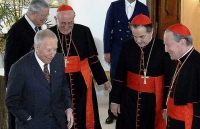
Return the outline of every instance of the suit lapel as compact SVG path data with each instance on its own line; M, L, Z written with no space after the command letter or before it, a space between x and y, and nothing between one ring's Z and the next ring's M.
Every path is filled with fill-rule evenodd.
M120 13L119 13L121 21L119 21L123 23L120 25L122 25L125 31L126 30L128 29L128 25L127 27L129 21L127 17L126 12L125 1L120 1L119 5L117 6L119 6L118 9L120 9L115 12L122 12Z
M26 33L26 37L27 35L31 40L33 36L34 37L35 36L35 32L31 26L25 18L25 16L23 16L21 20L22 20L21 25L23 25L23 29L22 27L21 30L18 30ZM33 42L27 42L27 44L30 44L31 48L30 50L33 50Z
M33 73L36 78L42 83L42 85L47 87L47 89L50 89L50 85L49 85L47 80L43 72L36 59L34 53L36 51L32 51L31 58L30 63L31 61L31 66L34 71L34 73Z
M57 66L56 63L56 58L55 58L51 61L50 65L50 69L51 81L51 89L53 94L55 87L57 84L56 85L57 79L56 81L57 77L56 79L57 73L58 72L60 71L56 71L59 69L55 66Z
M35 32L31 26L25 18L23 15L22 20L23 24L26 31L28 35L31 35L29 36L34 37L35 36Z
M121 1L118 6L120 6L116 8L119 9L115 12L119 12L120 18L121 19L125 19L126 22L128 19L126 14L125 1ZM121 12L121 13L120 14L120 12Z

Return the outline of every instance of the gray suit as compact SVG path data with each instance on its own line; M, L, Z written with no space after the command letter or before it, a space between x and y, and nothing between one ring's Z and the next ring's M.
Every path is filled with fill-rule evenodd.
M47 81L42 70L39 65L35 57L34 52L36 51L31 51L14 64L11 68L9 75L7 87L8 89L6 97L6 104L9 111L14 114L17 119L17 129L51 129L52 124L57 121L59 125L62 129L67 129L67 122L65 112L65 110L72 107L69 86L66 79L64 71L64 67L63 56L57 53L50 64L50 72L51 80L50 85ZM31 116L33 119L27 122L27 118Z

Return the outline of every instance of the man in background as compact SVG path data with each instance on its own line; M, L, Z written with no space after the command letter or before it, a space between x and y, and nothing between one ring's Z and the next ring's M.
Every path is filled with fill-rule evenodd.
M149 14L148 7L142 3L137 0L121 0L113 2L112 2L107 12L106 21L105 19L104 36L104 58L107 63L110 64L110 72L111 84L114 77L115 71L121 48L122 43L126 40L131 38L132 34L129 27L129 24L133 18L137 15L142 13L143 14L147 16L149 16ZM111 112L109 108L108 111L108 117L104 123L108 124L112 123L115 118L115 117ZM110 96L109 98L109 106L110 104Z
M5 83L6 87L7 86L8 74L12 65L13 64L24 55L29 52L33 49L34 39L35 33L39 30L41 25L43 25L45 21L46 21L49 14L49 8L48 3L47 3L43 0L32 0L30 4L28 10L26 14L15 23L13 24L11 28L8 32L7 34L5 51L4 62ZM9 112L8 119L9 117L8 122L9 129L15 129L15 120L14 116L10 113Z
M100 124L98 108L96 93L92 79L92 76L93 75L96 81L99 85L103 84L105 89L110 91L112 87L105 74L105 72L99 60L97 51L93 37L89 28L83 25L77 24L74 23L75 13L72 7L67 5L62 5L57 9L57 13L55 17L56 23L57 25L51 28L50 29L57 35L58 39L58 51L64 55L65 65L65 70L66 76L70 85L72 95L72 99L74 119L74 128L79 129L91 128L92 129L101 129L101 124Z
M168 93L164 96L167 96L167 100L165 104L167 104L167 110L164 110L164 113L167 117L166 121L167 123L167 129L199 129L200 125L200 53L194 49L193 45L192 36L189 30L185 25L181 24L174 24L170 26L165 30L164 37L165 51L168 52L172 60L175 60L174 65L175 66L170 69L174 69Z
M8 78L6 100L6 105L8 109L16 118L16 128L19 129L70 129L73 124L73 117L72 110L71 95L69 85L68 85L64 71L64 63L62 54L57 53L57 38L55 34L47 29L37 32L34 38L34 50L30 52L24 56L22 58L12 65Z

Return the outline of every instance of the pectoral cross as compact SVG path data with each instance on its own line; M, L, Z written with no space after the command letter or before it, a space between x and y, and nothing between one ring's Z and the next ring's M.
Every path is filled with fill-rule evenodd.
M150 77L146 76L147 70L147 69L142 70L144 71L144 76L141 77L144 78L144 83L142 84L146 84L146 79Z
M66 59L64 59L65 63L65 67L67 67L67 64L70 62Z

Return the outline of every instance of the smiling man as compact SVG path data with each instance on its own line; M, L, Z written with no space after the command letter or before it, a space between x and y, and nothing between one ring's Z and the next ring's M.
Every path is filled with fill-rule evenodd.
M176 60L176 65L170 69L174 69L173 75L169 89L168 94L166 94L167 98L167 129L199 129L200 125L200 69L200 53L196 51L192 45L192 38L191 34L189 30L185 25L181 24L174 24L167 28L164 34L165 51L168 52L172 60Z
M116 129L165 129L165 124L164 120L162 117L162 96L164 85L164 69L166 60L170 60L169 55L165 53L164 48L163 41L153 36L153 32L152 23L150 19L146 16L142 14L140 14L133 18L130 24L130 28L133 36L133 38L128 40L123 43L122 48L117 66L116 73L113 82L113 88L111 92L111 110L113 114L117 116Z
M46 21L49 14L49 8L48 3L43 0L32 0L25 15L18 20L18 21L14 23L8 32L6 38L5 54L4 59L5 82L6 87L7 86L8 74L12 65L13 64L19 59L23 56L29 52L33 49L34 39L34 37L36 33L44 23ZM10 113L9 112L8 119L8 129L15 129L15 117Z
M42 30L37 33L34 39L34 47L35 49L24 56L12 66L9 74L8 83L8 88L6 96L6 104L8 109L16 118L16 125L17 129L70 129L73 124L73 118L72 109L71 96L69 86L66 79L64 71L64 63L62 54L57 53L57 39L56 35L52 32L47 29L46 30Z
M74 23L75 13L72 7L64 4L57 9L57 13L55 17L56 25L50 28L58 37L58 47L57 51L63 54L65 62L65 70L66 76L70 85L72 95L73 111L75 119L74 128L79 129L91 128L92 129L101 129L101 125L100 123L98 110L97 99L93 81L92 82L92 78L91 71L96 81L99 85L103 84L105 89L110 91L112 87L106 76L105 72L98 58L98 54L92 34L89 28L83 25Z

